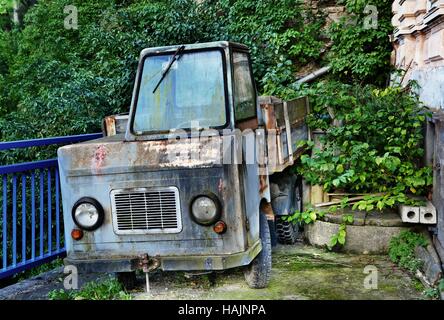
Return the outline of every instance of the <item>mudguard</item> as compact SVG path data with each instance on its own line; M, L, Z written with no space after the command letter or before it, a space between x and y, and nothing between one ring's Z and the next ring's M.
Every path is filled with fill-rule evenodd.
M293 214L297 210L301 210L300 205L300 180L296 175L292 174L285 175L280 175L272 179L270 191L271 195L271 203L273 211L276 216L283 216Z

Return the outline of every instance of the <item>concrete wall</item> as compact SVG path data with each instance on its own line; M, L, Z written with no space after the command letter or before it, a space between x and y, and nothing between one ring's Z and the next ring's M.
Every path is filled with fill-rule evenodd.
M421 87L419 91L420 96L422 101L432 108L444 109L444 65L439 67L434 67L427 69L417 69L412 72L410 78L417 81Z

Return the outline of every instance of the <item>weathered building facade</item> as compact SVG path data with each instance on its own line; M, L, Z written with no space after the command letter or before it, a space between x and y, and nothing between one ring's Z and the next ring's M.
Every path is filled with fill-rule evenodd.
M433 202L437 209L438 215L438 224L434 231L434 243L441 260L444 261L444 0L395 0L392 5L394 33L392 38L394 47L393 60L395 67L406 72L399 78L404 86L410 80L416 80L420 87L418 92L421 100L434 112L433 118L428 121L426 136L426 160L427 164L433 165L434 173Z
M393 36L394 50L393 62L396 67L407 71L402 79L404 84L409 80L416 80L421 87L420 92L421 100L433 109L444 109L444 0L395 0L392 7L394 15L392 22L395 29Z

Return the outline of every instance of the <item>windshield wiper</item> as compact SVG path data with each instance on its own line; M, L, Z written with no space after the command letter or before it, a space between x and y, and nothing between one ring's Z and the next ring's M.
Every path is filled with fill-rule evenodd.
M171 60L166 68L163 72L161 77L154 89L153 91L153 95L154 94L168 73L172 66L175 61L180 59L180 54L184 51L185 47L184 45L183 45L179 47L172 57Z

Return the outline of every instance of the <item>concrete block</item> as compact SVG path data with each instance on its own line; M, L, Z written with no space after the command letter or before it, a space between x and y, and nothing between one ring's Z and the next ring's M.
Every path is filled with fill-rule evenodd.
M354 219L353 220L353 225L363 226L365 224L366 212L362 211L353 211L345 209L338 209L337 212L331 213L327 212L322 220L326 222L328 222L338 224L342 224L343 222L343 216L347 214L352 214Z
M404 227L389 227L367 226L361 226L347 225L346 230L347 233L345 245L340 250L344 252L363 254L386 254L388 251L389 244L392 237L397 235L402 231L411 229ZM329 245L331 237L338 232L339 224L331 223L318 220L311 224L305 226L305 237L310 244L315 246L324 247Z
M420 209L419 220L420 218L420 223L425 224L436 224L437 222L437 213L436 209L433 205L433 204L429 202L428 201L427 206L421 206Z
M390 211L388 209L381 212L380 211L376 211L368 212L365 219L365 225L373 226L390 227L401 227L405 226L404 222L401 219L398 213Z
M404 205L400 205L399 207L399 211L402 221L406 223L419 223L420 221L420 208L418 207Z

